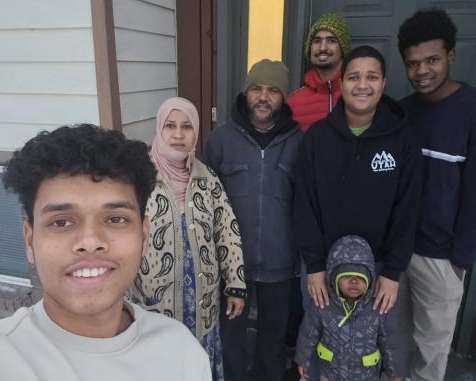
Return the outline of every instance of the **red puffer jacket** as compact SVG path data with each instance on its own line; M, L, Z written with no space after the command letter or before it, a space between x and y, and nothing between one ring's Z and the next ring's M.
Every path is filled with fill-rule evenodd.
M325 118L335 105L341 94L341 83L340 76L326 82L321 80L316 70L312 69L305 73L304 80L304 86L294 91L288 96L287 101L293 112L293 119L297 121L302 131L306 131L313 123Z

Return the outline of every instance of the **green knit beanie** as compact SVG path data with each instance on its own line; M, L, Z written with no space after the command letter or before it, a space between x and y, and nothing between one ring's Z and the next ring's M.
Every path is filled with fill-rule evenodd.
M328 13L322 15L312 26L310 30L304 47L306 60L309 60L310 56L310 48L314 37L319 31L324 30L333 34L337 39L340 47L344 56L350 52L351 48L351 40L348 25L345 19L342 15L335 13Z
M274 86L280 90L285 99L287 95L289 86L289 70L281 61L272 61L268 59L263 59L252 66L248 74L243 88L243 92L246 92L249 87L253 85L263 85Z

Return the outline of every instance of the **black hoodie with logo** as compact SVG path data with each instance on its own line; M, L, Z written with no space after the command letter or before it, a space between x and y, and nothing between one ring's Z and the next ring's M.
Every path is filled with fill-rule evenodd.
M299 152L295 196L294 224L299 251L307 266L307 273L325 271L327 255L332 244L340 237L351 234L364 237L371 246L377 261L383 262L382 276L398 281L400 273L406 269L413 250L421 177L420 156L414 131L408 123L405 111L389 97L383 95L370 127L359 136L352 134L347 122L342 98L328 117L314 124L305 135Z

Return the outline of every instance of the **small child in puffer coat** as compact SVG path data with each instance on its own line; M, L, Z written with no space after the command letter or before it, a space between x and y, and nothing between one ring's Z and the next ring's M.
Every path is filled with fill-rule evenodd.
M313 304L308 310L300 328L295 358L302 378L306 379L311 357L317 354L320 360L320 369L321 381L379 381L382 370L390 377L394 374L392 364L392 350L387 343L386 336L385 315L380 315L378 310L374 311L372 299L375 275L374 255L367 241L359 236L349 235L339 239L332 245L327 261L327 282L330 298L330 305L321 310Z

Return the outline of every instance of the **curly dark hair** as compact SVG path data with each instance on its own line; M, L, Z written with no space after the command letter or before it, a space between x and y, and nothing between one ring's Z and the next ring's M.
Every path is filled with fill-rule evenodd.
M3 178L3 182L6 188L14 191L19 194L19 198L29 222L33 225L33 208L39 186L44 179L54 177L60 174L81 175L91 175L94 181L98 181L102 178L117 179L134 186L142 218L144 218L146 204L155 184L156 170L149 157L147 144L139 141L128 140L121 132L103 129L91 124L81 124L73 126L63 126L51 132L43 131L26 143L23 148L15 151L8 163Z
M349 52L344 58L341 67L341 76L343 77L349 63L355 59L360 58L373 58L378 61L380 66L383 79L386 75L386 66L385 59L379 51L373 47L368 45L362 45L357 47L356 47Z
M417 11L413 16L405 20L400 27L398 35L398 45L401 56L404 58L404 53L407 48L418 45L424 42L440 39L444 41L444 46L448 52L455 47L457 30L456 26L448 15L443 9L431 8Z

